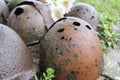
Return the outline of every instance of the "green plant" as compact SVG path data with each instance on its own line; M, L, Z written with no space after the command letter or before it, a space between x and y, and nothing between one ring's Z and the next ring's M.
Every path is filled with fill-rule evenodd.
M105 18L107 19L103 22L107 22L105 23L104 23L102 27L100 27L98 34L99 38L100 37L102 45L103 50L105 54L107 53L107 49L110 47L114 49L119 43L120 41L120 36L119 32L117 32L113 31L113 23L111 22L114 22L110 19Z
M54 74L54 69L52 68L48 68L44 74L43 72L43 76L39 79L42 80L53 80L51 79L55 77ZM35 80L39 80L36 75L35 76Z

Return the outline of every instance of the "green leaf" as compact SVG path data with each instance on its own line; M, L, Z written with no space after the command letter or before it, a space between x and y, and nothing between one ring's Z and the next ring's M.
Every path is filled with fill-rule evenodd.
M35 77L35 80L38 80L37 75L33 76Z
M112 43L110 42L108 42L108 46L111 47Z
M109 28L111 32L113 28L113 24L109 24Z
M39 79L42 80L53 80L51 79L55 77L54 74L54 69L50 68L47 68L46 73L43 73L43 76Z
M48 68L46 72L50 74L53 74L54 73L54 69L50 68Z

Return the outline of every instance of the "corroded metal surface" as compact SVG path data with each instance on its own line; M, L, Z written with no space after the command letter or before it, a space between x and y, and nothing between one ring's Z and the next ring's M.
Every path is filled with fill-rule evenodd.
M40 61L39 65L41 73L44 72L45 72L46 68L51 67L54 69L55 69L55 80L96 80L99 76L101 72L103 69L103 58L101 46L100 41L92 27L86 22L80 19L71 17L66 17L68 18L63 18L59 20L56 23L55 22L51 28L45 36L41 41L40 52Z
M0 25L0 80L10 80L15 78L17 80L28 80L35 74L37 70L37 66L33 63L31 55L28 50L28 49L25 44L22 40L16 33L16 32L11 29L8 27L1 24Z

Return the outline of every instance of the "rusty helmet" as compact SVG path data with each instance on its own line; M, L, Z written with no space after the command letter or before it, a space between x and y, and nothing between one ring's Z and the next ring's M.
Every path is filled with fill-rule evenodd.
M55 79L58 80L96 80L100 75L103 69L103 59L102 50L99 38L98 37L96 34L95 30L92 28L90 24L83 20L78 18L72 17L65 17L67 18L63 18L54 23L51 28L44 37L41 41L40 56L40 60L39 65L41 73L41 74L49 67L53 67L51 68L55 69Z
M28 49L23 41L18 35L17 33L8 27L4 25L0 24L0 45L1 43L0 48L0 79L5 80L9 80L13 79L20 80L28 80L34 76L37 70L37 65L34 64L32 60L31 54L29 53Z
M7 25L9 26L17 32L24 41L27 45L28 44L41 39L47 31L51 25L52 25L53 21L50 14L49 9L42 3L38 1L26 1L20 4L13 10L9 16Z

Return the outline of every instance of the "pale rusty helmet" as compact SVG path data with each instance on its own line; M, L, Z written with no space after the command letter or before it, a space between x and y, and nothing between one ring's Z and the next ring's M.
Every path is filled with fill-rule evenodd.
M0 23L5 24L6 24L9 13L9 11L7 5L4 0L0 0Z
M9 16L7 25L9 26L17 32L25 42L27 44L28 44L41 39L47 31L52 24L53 24L53 20L50 14L50 12L47 6L46 6L42 3L38 1L26 1L20 4L13 10Z
M102 21L97 11L92 5L85 3L77 3L76 5L75 3L71 9L71 11L64 15L67 16L71 16L80 18L86 21L91 24L94 29L97 30L100 26L102 23Z
M55 80L97 80L97 79L100 75L103 69L103 59L102 50L101 46L100 41L95 31L90 24L83 20L78 18L72 17L65 17L67 18L63 18L54 23L51 28L44 37L41 41L40 54L40 60L39 65L41 73L41 74L49 67L53 68L55 71Z
M37 71L37 65L34 64L32 60L31 54L29 53L28 49L23 41L18 35L17 33L8 27L4 25L0 24L0 79L3 80L9 80L13 79L20 80L28 80L34 76Z

